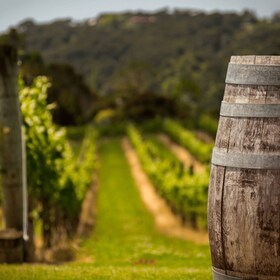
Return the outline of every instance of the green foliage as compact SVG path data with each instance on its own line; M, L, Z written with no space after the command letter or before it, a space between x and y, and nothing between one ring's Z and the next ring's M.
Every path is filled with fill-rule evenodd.
M211 156L211 152L213 148L213 144L207 144L199 140L195 135L195 134L188 130L184 128L178 123L170 119L166 119L164 122L163 128L166 133L175 141L177 142L184 147L196 158L200 161L206 163L210 161Z
M183 218L194 226L206 228L206 216L207 194L209 178L209 171L205 166L205 172L197 174L192 174L191 168L187 169L178 161L164 155L158 147L153 143L151 141L143 140L141 134L133 125L128 125L128 135L136 150L145 171L149 176L160 195L166 199L175 212L179 213Z
M93 173L93 167L97 168L96 167L96 148L95 144L97 135L96 131L92 128L89 128L83 141L79 157L78 156L78 161L73 164L73 167L70 173L67 174L70 176L75 186L76 190L76 196L80 204L84 200L87 189L92 181Z
M205 131L211 135L211 136L215 137L218 127L218 120L216 120L208 115L204 115L206 114L200 116L202 117L199 118L199 122L198 124L199 128Z
M120 109L122 113L123 119L128 119L132 121L136 121L140 122L145 120L162 117L167 117L174 116L176 113L177 105L171 97L153 93L154 92L146 92L142 94L136 94L128 96Z
M94 124L96 129L97 129L98 133L101 137L110 137L123 136L126 134L127 128L127 121L111 121L113 122L100 123L96 123ZM139 121L137 124L146 133L158 133L162 132L162 128L163 122L161 118L157 116L157 118Z
M66 129L66 131L67 139L75 141L82 141L82 140L85 136L87 127L85 126L68 126Z
M47 95L47 90L50 85L46 78L40 77L35 79L33 85L30 87L24 87L22 82L20 86L20 97L21 109L26 138L28 179L28 184L32 190L33 194L38 198L46 196L55 199L56 195L57 187L59 187L59 174L63 171L64 165L63 160L70 152L69 148L67 145L64 130L56 128L52 121L52 117L46 101Z
M139 94L144 93L151 90L152 84L151 86L151 81L150 77L155 75L153 67L148 63L135 62L131 62L130 64L125 67L121 69L116 73L116 77L114 79L114 91L121 93L130 94Z
M60 173L60 183L63 187L59 197L59 204L63 209L64 213L70 212L72 218L76 222L78 222L78 216L80 212L81 205L85 197L86 192L92 181L93 173L93 168L96 167L95 140L97 136L95 130L88 128L87 134L84 138L80 152L77 161L73 160L73 156L72 152L68 154L68 157L65 157L64 168L64 172Z
M144 122L140 122L136 124L142 129L140 130L144 131L146 133L158 133L162 132L163 121L161 117L159 116L156 117L156 118L145 120Z
M126 126L125 122L119 121L117 122L112 122L97 124L95 124L97 130L99 135L102 137L111 137L122 136L125 134L126 130Z
M93 100L96 99L95 94L85 84L82 76L77 73L71 65L54 63L50 64L44 63L43 59L39 53L34 51L29 53L21 52L20 57L21 63L20 68L23 78L27 85L31 84L34 78L39 75L43 75L48 77L53 86L49 89L47 99L48 103L53 103L56 105L53 111L52 110L53 119L57 124L64 125L74 125L86 123L92 116L94 112Z
M38 211L43 223L43 231L45 240L45 246L49 247L56 232L56 227L61 226L73 231L77 225L79 212L86 190L90 183L95 159L95 147L94 145L95 133L90 130L85 138L81 154L78 163L74 161L73 154L66 138L65 130L57 127L53 122L51 113L52 105L47 105L47 91L50 85L46 77L37 77L30 87L25 87L21 79L19 84L20 100L25 136L27 160L27 169L28 187L32 210Z
M212 280L210 254L208 245L201 245L174 237L166 236L160 233L154 224L154 219L143 203L140 197L128 163L125 157L119 140L109 139L100 143L99 148L100 167L99 172L98 210L98 218L95 225L94 234L82 243L76 252L77 261L57 265L31 264L11 265L0 265L0 279L27 280L51 280L58 279L81 280L103 279L118 280L130 279L153 280L181 280L185 279L200 280Z
M36 24L29 21L22 23L18 29L25 38L27 52L35 50L41 52L46 61L55 63L60 62L70 64L75 67L76 71L84 75L88 85L102 96L120 94L129 91L132 95L143 92L178 96L186 109L186 118L202 111L214 116L218 113L223 92L227 65L231 55L238 54L280 54L280 33L279 15L275 14L273 20L258 19L252 12L234 13L208 13L177 10L170 14L166 9L153 14L141 13L133 13L111 14L102 15L93 22L87 21L76 24L68 20L62 20L46 24ZM71 100L62 99L68 104Z

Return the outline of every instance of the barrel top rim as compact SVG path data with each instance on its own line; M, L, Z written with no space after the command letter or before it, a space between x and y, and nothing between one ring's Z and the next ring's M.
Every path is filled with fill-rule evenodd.
M232 55L231 58L237 58L235 57L244 58L252 58L256 57L265 58L271 57L269 58L274 57L272 58L276 57L280 57L280 55Z
M244 64L263 65L280 65L280 55L232 55L230 58L230 59L229 63L234 64Z
M230 57L257 57L255 56L260 57L276 57L280 56L280 55L233 55Z
M236 65L236 66L240 65L244 67L247 66L251 66L249 67L254 66L252 67L256 66L255 67L261 66L274 67L279 67L280 65L280 64L266 64L264 63L260 64L262 63L257 64L245 63L237 63L229 62L229 65Z

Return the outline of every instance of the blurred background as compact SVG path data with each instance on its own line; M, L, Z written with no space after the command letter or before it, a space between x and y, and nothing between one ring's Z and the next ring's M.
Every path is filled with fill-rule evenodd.
M126 1L112 0L105 1L75 0L0 0L0 45L9 45L17 50L18 56L20 104L27 150L27 176L29 204L30 241L32 254L29 259L51 262L79 259L80 270L91 275L108 276L108 266L112 266L112 276L117 266L116 278L101 278L111 279L211 279L211 264L207 234L207 195L209 179L211 154L214 143L228 62L232 55L280 55L280 0L231 1L187 0ZM136 186L151 186L155 191L155 197L144 205L149 188L140 195ZM52 267L42 268L38 266L33 272L34 279L42 279L46 268L51 276L56 272ZM67 267L62 275L76 279L86 279L77 270ZM163 201L169 215L147 210L159 201ZM164 218L167 226L161 234L153 226L158 217ZM90 270L81 263L93 263L101 268L96 271ZM0 221L3 221L3 207L5 199L0 194ZM149 273L133 270L135 266L149 266ZM10 275L10 267L1 266L4 279ZM93 235L82 235L84 227L94 228ZM72 244L76 234L81 235L84 242ZM28 274L30 268L16 267L18 275L25 269ZM154 267L162 267L168 270L153 270ZM146 176L147 180L141 181L140 177ZM176 223L170 222L175 217Z
M279 26L280 16L279 11L280 5L278 0L260 1L170 1L70 1L18 1L0 1L1 20L0 18L1 42L9 42L16 46L19 50L23 78L28 84L36 75L45 75L50 77L52 84L47 101L57 103L53 113L55 122L61 125L75 125L84 123L93 118L118 121L127 119L140 120L157 117L170 116L186 121L191 125L197 126L199 121L206 116L217 120L220 103L222 97L227 64L232 54L279 54L280 49Z

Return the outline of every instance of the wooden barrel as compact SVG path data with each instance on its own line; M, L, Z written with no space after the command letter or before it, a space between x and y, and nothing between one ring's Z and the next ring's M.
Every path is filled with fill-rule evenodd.
M213 269L213 276L215 280L228 279L252 279L267 280L280 279L280 56L232 56L228 68L224 97L221 107L220 117L214 150L213 150L208 203L208 226Z

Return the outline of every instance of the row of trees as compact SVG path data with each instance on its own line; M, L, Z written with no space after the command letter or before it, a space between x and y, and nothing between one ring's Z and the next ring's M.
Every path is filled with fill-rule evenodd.
M23 37L28 51L40 51L47 62L59 62L71 64L79 73L83 74L87 83L93 91L99 93L101 105L107 107L114 108L118 106L119 100L133 102L133 99L141 99L141 95L163 96L184 107L189 117L194 119L203 112L216 117L219 109L219 102L222 98L227 64L231 55L236 54L280 54L280 38L279 40L280 25L277 15L271 20L258 19L252 12L245 11L241 14L233 13L208 13L188 11L177 11L171 14L167 11L163 10L154 14L136 13L110 14L101 15L92 25L92 21L75 24L69 20L62 20L47 24L38 24L28 21L18 26L18 30ZM151 105L157 110L157 106L153 105L154 99L150 97ZM110 97L107 104L105 99L104 95ZM170 115L169 107L165 111Z
M48 103L56 102L56 107L53 113L54 121L63 125L75 125L83 123L94 117L101 110L113 110L115 119L129 119L138 120L158 116L169 116L196 121L202 117L201 113L217 118L223 91L227 64L231 55L236 54L280 54L279 39L280 25L277 14L270 20L259 19L251 12L246 11L241 14L229 13L207 13L188 11L176 11L171 14L167 11L163 10L154 14L136 13L110 14L102 15L94 21L74 23L69 20L62 20L47 24L36 24L31 21L25 21L15 29L0 37L0 41L7 41L19 48L22 64L23 79L29 84L36 75L44 75L49 76L53 85L49 92Z

